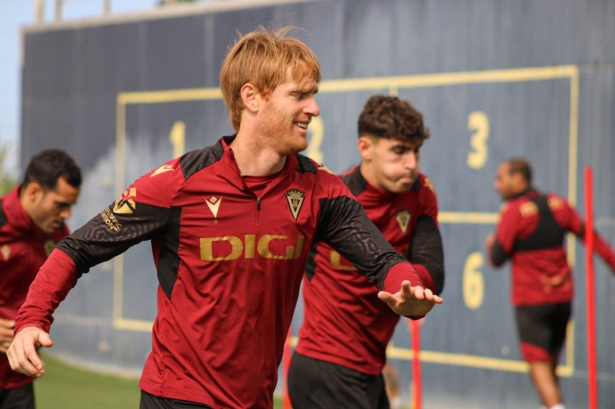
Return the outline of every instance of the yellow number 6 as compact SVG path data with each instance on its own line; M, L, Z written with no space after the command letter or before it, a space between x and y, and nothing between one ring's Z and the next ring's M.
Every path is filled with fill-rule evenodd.
M475 310L479 308L482 304L484 296L484 279L480 269L484 263L484 258L482 253L478 252L474 252L469 255L464 265L463 278L463 296L466 306L470 309Z
M475 169L479 169L483 167L487 161L488 153L487 141L489 137L490 128L489 119L485 113L481 111L473 111L468 118L468 130L476 132L472 133L470 144L472 149L467 156L467 163L470 168Z

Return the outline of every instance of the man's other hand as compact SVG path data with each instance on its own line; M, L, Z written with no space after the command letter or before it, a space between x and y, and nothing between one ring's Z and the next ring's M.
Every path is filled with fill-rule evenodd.
M15 337L10 347L7 352L8 359L12 369L26 375L39 378L44 375L44 364L37 352L37 347L51 347L53 344L48 333L36 327L27 327L20 331Z

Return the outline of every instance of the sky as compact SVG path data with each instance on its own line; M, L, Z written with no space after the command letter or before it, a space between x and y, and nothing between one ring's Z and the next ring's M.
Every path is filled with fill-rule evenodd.
M6 170L17 175L20 168L19 160L20 130L21 115L20 111L21 101L21 76L20 57L21 27L35 24L35 0L0 0L0 144L9 147ZM84 18L90 18L103 15L104 0L63 0L63 10L62 17L64 21ZM119 14L155 8L159 0L111 0L111 14ZM53 23L55 12L55 0L43 0L45 5L44 18L44 23Z

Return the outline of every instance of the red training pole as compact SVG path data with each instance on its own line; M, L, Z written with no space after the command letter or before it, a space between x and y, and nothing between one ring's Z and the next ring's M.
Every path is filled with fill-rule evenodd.
M586 167L585 172L585 188L586 210L585 236L586 254L586 277L587 319L588 366L588 392L589 402L588 409L597 409L597 382L596 375L597 371L596 356L596 341L595 336L596 332L595 317L595 290L594 277L593 254L594 247L593 220L593 198L592 171L592 167Z
M292 325L291 325L288 332L284 347L283 362L283 406L282 404L283 409L291 409L292 406L288 392L287 381L287 376L290 364L291 358L291 345Z
M413 353L413 366L412 364L413 374L414 391L413 398L413 409L422 409L422 378L420 358L420 320L410 320L411 341Z

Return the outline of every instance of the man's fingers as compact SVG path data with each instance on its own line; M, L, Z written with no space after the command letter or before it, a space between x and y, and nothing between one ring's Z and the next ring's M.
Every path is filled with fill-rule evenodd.
M40 334L39 332L38 342L39 346L45 347L48 348L54 345L48 333L42 332Z
M12 369L23 374L34 377L39 377L43 375L44 371L44 365L37 353L35 348L28 348L23 345L12 345L7 355Z
M40 346L49 347L53 344L48 334L44 331L34 327L28 327L20 332L16 337L8 351L7 356L12 369L23 374L34 377L41 377L44 373L44 364L37 352L36 348Z
M392 294L385 291L379 291L378 294L378 298L382 301L388 303L393 300L393 296Z

